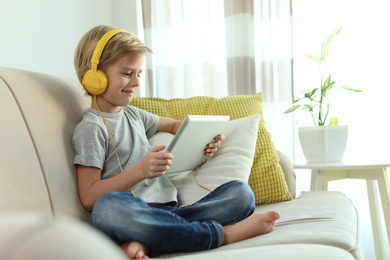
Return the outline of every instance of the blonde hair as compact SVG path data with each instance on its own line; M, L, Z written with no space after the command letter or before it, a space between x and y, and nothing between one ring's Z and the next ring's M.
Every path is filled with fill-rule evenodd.
M98 69L103 70L117 61L124 56L130 54L144 54L147 52L151 53L153 52L134 35L128 32L120 32L112 37L108 42L103 51L99 62ZM75 69L79 80L81 82L84 75L91 67L91 60L95 49L100 39L108 32L114 29L113 27L104 25L94 27L90 30L82 37L77 46L75 51L74 62Z

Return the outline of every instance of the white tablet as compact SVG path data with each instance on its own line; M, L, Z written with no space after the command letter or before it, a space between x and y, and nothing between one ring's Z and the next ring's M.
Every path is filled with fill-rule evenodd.
M216 116L194 115L187 116L178 130L174 138L166 149L166 151L171 153L175 157L172 161L172 165L167 173L172 173L191 170L195 170L205 160L204 150L207 144L213 141L214 138L221 133L228 122L230 117L228 116Z

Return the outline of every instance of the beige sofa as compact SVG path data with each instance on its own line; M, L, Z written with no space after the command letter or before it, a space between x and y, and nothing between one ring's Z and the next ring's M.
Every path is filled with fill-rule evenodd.
M1 100L0 147L1 151L0 162L0 259L122 259L126 258L110 240L92 228L90 214L80 204L77 193L77 187L71 140L73 128L81 119L84 109L90 105L90 100L83 95L82 87L77 80L15 69L0 68L0 96ZM305 192L290 201L257 206L256 211L278 210L282 216L271 233L217 249L189 254L160 255L160 258L193 259L275 259L362 259L362 253L359 244L357 214L351 202L344 194L337 192ZM295 177L291 164L287 158L279 152L280 161L291 193L295 194Z

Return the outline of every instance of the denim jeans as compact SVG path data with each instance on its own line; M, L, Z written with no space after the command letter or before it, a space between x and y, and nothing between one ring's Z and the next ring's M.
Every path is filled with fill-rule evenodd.
M252 214L255 208L255 196L247 183L240 181L233 181L222 185L196 203L181 208L169 206L165 206L158 208L152 208L145 204L140 198L134 197L131 193L111 192L101 196L95 204L92 214L94 226L105 234L112 238L118 245L131 241L137 241L147 246L154 252L163 253L200 251L221 246L224 238L224 231L223 226L236 223L246 218Z

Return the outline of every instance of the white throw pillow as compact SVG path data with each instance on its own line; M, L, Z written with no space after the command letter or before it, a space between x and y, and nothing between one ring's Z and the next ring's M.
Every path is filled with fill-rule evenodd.
M196 180L202 185L211 190L213 190L223 184L233 180L241 180L247 182L251 171L255 151L260 115L253 115L248 117L230 121L225 128L223 132L226 136L225 140L221 142L221 146L213 157L209 158L205 164L200 168L196 175ZM169 174L168 176L172 182L177 188L182 198L187 204L191 204L206 196L210 192L198 186L193 177L193 171L186 171L177 173ZM174 135L167 133L158 133L149 140L151 146L162 145L169 145Z

